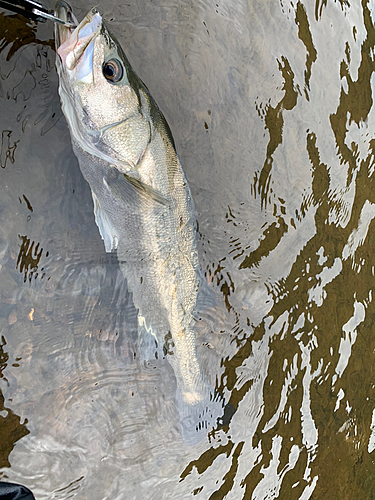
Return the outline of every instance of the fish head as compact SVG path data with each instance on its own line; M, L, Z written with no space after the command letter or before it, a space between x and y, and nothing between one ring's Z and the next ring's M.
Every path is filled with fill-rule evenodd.
M95 138L99 139L104 130L114 124L123 122L139 113L139 101L136 87L130 83L133 73L130 65L118 42L109 32L105 26L101 14L93 8L79 24L70 6L65 1L59 1L55 8L55 14L62 19L76 24L75 29L60 24L55 26L55 37L56 49L58 54L56 63L59 76L60 85L59 89L64 113L70 126L73 137L80 142L82 147L95 143Z

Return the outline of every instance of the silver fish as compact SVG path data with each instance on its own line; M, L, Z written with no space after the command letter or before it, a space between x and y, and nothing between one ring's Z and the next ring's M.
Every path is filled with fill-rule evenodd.
M100 14L94 8L79 24L67 2L59 1L56 6L55 15L78 26L74 29L59 25L55 27L60 96L63 110L69 126L73 148L83 175L90 186L94 205L95 218L107 252L117 251L120 267L127 280L138 315L140 343L148 344L146 338L155 338L154 345L164 346L164 352L172 366L177 380L177 404L185 432L190 426L196 431L214 423L223 412L222 400L216 396L202 374L197 358L194 328L197 320L198 302L208 297L199 265L196 241L196 227L193 202L189 186L176 151L170 130L161 112L146 87L135 73L120 46L104 25Z

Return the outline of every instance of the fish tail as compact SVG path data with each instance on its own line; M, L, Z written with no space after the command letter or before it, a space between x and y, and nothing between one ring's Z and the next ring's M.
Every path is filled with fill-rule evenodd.
M225 400L221 394L211 389L206 398L194 404L188 404L181 394L178 388L176 395L176 404L180 418L180 425L183 438L186 444L191 446L197 444L208 435L211 430L219 428L222 424L223 419L225 412Z

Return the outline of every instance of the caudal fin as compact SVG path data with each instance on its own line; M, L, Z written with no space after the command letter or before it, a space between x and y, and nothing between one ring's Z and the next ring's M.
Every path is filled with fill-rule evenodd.
M184 441L188 445L196 445L210 433L213 429L217 429L228 423L234 412L228 406L232 407L232 405L226 405L223 396L216 391L211 391L209 395L206 399L194 404L189 404L184 401L178 389L176 396L176 404L180 417L180 424Z

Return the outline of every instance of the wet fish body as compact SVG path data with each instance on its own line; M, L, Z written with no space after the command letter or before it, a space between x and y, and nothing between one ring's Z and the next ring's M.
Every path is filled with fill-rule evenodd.
M60 84L59 89L63 110L69 125L73 147L83 175L90 186L94 203L95 219L108 252L116 250L122 272L125 276L138 312L139 339L144 352L149 356L162 347L174 370L178 387L178 406L183 420L189 420L192 408L200 419L209 406L210 419L215 420L222 408L212 395L212 391L201 372L196 353L195 327L199 302L205 294L198 258L193 200L186 177L177 154L170 130L163 116L148 90L135 73L120 46L106 28L99 13L91 11L74 31L61 25L56 27L57 65ZM77 22L69 6L64 2L57 2L56 15Z

